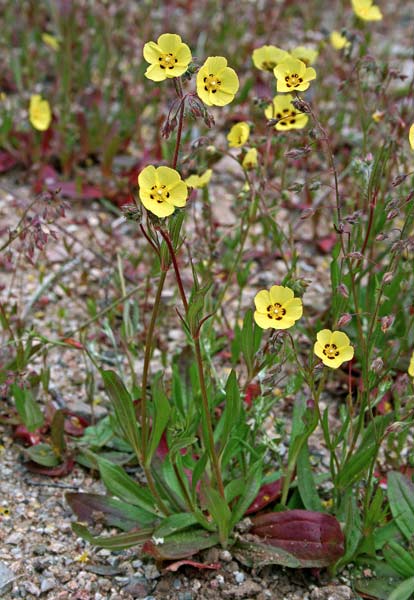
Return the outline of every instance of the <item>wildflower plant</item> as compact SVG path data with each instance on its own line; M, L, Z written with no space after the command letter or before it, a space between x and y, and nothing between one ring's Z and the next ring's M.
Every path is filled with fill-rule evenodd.
M107 20L98 20L90 47L82 45L81 22L71 2L69 19L57 9L56 44L37 31L42 61L55 66L56 104L48 106L50 81L35 81L36 63L28 56L5 70L5 84L15 72L16 84L7 88L42 90L19 131L7 97L1 106L1 166L7 157L35 167L32 174L55 168L66 178L76 173L76 190L82 188L83 164L96 162L107 185L101 195L113 201L119 191L129 200L122 210L133 242L124 248L116 232L111 240L119 254L111 283L118 295L102 308L92 295L86 300L88 319L79 331L52 343L76 348L104 384L113 414L89 427L80 441L66 441L64 413L53 416L52 442L27 453L35 461L49 447L46 459L62 470L74 459L99 472L109 495L68 494L68 500L79 519L73 530L92 543L116 550L143 544L143 551L160 560L185 559L216 544L236 550L238 559L256 567L275 563L290 567L341 569L350 563L372 567L372 583L349 571L360 594L372 597L384 585L383 597L408 598L412 590L413 487L408 474L414 463L410 443L413 419L413 214L412 167L413 130L409 99L413 80L384 59L385 51L371 46L371 30L383 16L374 2L354 0L340 16L329 39L337 54L324 41L312 49L283 29L276 39L263 16L257 43L249 30L246 46L226 2L223 6L223 31L230 38L226 57L209 19L197 24L208 33L198 40L165 32L117 64L115 45L130 38L109 35ZM49 340L32 329L5 343L17 352L5 365L25 370ZM16 241L41 250L49 233L47 219L32 219L7 231L5 253ZM0 374L0 385L9 387L19 417L37 429L45 421L32 392L10 384L7 375ZM13 329L14 312L0 303L0 323L7 338ZM92 524L123 530L114 536L91 531ZM111 341L113 353L99 352L102 337ZM150 11L145 2L138 12L141 22ZM88 3L80 3L81 16L90 16ZM390 571L397 593L388 589ZM114 445L106 454L102 438ZM27 95L20 104L27 114Z

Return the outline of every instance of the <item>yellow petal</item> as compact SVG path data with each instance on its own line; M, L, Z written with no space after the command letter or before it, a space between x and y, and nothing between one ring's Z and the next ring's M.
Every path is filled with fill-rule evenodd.
M409 141L411 149L414 150L414 123L413 123L410 128L409 131Z
M160 48L155 42L151 41L144 45L143 51L143 55L145 60L150 63L157 63L158 65L158 60L162 53L161 49Z
M288 301L283 304L283 307L286 311L286 317L293 320L297 320L301 318L303 314L303 306L302 302L300 298L294 298Z
M408 374L413 377L414 377L414 351L411 357L409 366L408 370Z
M265 290L260 290L256 295L254 299L254 301L257 311L261 312L266 313L267 309L267 308L271 303L271 301L269 291Z
M265 329L271 328L274 321L273 319L268 318L267 314L262 313L255 310L254 315L254 319L257 325L262 328Z
M153 165L149 165L143 169L140 173L138 177L138 183L140 187L148 189L152 187L152 186L156 184L156 169Z
M330 343L335 345L339 348L347 346L349 346L350 342L350 340L348 336L343 332L339 331L333 331L332 334Z
M175 206L180 207L185 206L188 195L188 189L186 184L182 181L180 181L171 188L169 202Z
M178 48L182 42L181 37L176 34L172 34L166 33L159 36L157 42L163 53L171 53L175 54L175 52Z
M247 141L249 137L250 128L247 122L240 122L233 125L233 126L227 136L227 140L229 141L229 147L240 147L244 145Z
M166 185L168 187L172 186L181 180L180 174L174 169L165 166L157 167L157 174L160 184Z
M258 152L256 148L251 148L246 154L243 159L242 164L243 168L247 170L252 169L258 166Z
M160 203L153 200L145 198L141 198L142 203L146 209L154 214L159 217L162 218L169 216L174 212L174 206L166 202L162 202Z
M145 76L149 79L153 81L158 82L165 80L167 77L165 70L162 70L159 65L154 63L150 65L147 69L145 73Z
M204 68L207 74L211 74L215 75L222 70L227 67L227 59L223 57L219 56L215 56L213 57L208 57L205 62L202 68Z
M301 46L299 46L290 51L291 56L300 60L306 64L306 65L313 64L316 60L318 56L318 51L312 48Z
M283 305L294 297L294 292L290 288L276 285L271 287L269 291L271 303L278 303L281 305Z
M320 330L317 334L317 341L322 347L326 344L330 344L331 343L332 331L328 329Z

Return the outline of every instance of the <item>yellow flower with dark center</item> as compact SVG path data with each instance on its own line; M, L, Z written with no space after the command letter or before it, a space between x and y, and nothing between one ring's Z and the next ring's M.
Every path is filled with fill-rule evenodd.
M305 91L309 88L310 81L316 78L316 71L311 67L306 67L305 63L298 59L294 58L289 58L284 61L275 67L274 74L277 80L277 91L280 92Z
M254 298L256 309L254 313L254 319L258 326L264 329L272 328L278 330L291 328L303 313L302 299L294 297L294 293L290 288L277 285L271 287L269 291L265 290L261 290Z
M29 119L32 126L36 129L40 131L44 131L48 129L52 120L52 116L50 106L47 100L42 99L41 95L36 94L31 96L30 100L29 113Z
M210 181L212 174L212 169L207 169L203 174L199 175L194 174L185 179L185 182L187 186L197 189L200 189L206 186Z
M208 57L204 64L200 69L197 75L197 94L207 106L223 106L229 104L234 98L239 86L239 82L237 74L232 68L228 67L226 58L220 56Z
M352 5L355 15L360 18L367 21L375 21L382 20L382 14L379 7L373 4L373 0L352 0Z
M145 44L143 50L143 55L145 59L150 65L145 72L145 76L150 79L157 82L170 78L178 77L185 73L192 59L190 48L182 41L180 35L166 33L159 36L157 43L151 41Z
M414 150L414 123L413 123L410 128L409 131L409 141L411 149Z
M352 359L354 355L354 349L350 344L350 340L346 334L340 331L333 331L325 329L318 332L317 336L317 340L314 345L314 352L321 360L327 366L335 369L342 365L342 363Z
M339 50L341 50L351 45L351 42L343 35L339 32L334 30L330 34L330 42L334 49Z
M313 64L316 60L318 56L318 51L312 48L301 46L295 48L290 51L290 55L294 58L298 59L305 63L306 66Z
M180 175L176 170L163 166L157 168L151 165L144 168L138 176L139 194L142 203L146 209L161 218L166 217L172 214L176 207L184 207L188 196L188 189L186 183L182 180Z
M258 165L258 152L256 148L252 148L247 151L247 152L244 157L242 163L243 168L246 170L255 169Z
M281 94L274 97L273 102L265 110L265 116L269 119L279 119L275 126L275 129L281 131L286 131L290 129L301 129L308 123L308 115L297 110L294 106L292 102L294 100L294 96L290 94Z
M408 369L408 374L412 377L414 377L414 351L411 357Z
M261 47L254 50L252 54L252 59L255 67L261 70L272 71L277 64L289 57L289 53L275 46L271 45L265 45Z
M247 122L240 122L233 125L227 137L228 142L230 147L240 147L244 145L247 141L249 137L250 128Z

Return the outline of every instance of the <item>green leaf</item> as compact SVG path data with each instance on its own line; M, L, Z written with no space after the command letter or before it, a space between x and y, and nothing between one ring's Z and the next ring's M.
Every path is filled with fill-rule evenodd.
M230 523L230 528L234 527L243 516L256 497L262 484L263 459L261 458L254 463L250 468L247 475L243 492L234 506L232 510L232 515Z
M143 549L145 553L149 554L159 560L171 560L189 557L204 549L217 545L219 541L218 535L201 529L192 528L188 531L178 532L167 537L160 543L155 543L151 541L147 542Z
M312 471L312 469L309 458L309 452L307 442L302 447L298 455L296 466L297 472L297 479L299 492L304 506L308 510L319 512L324 512L322 504L318 494Z
M46 467L53 467L58 466L60 462L58 457L53 450L49 444L44 443L40 443L36 445L28 448L24 451L29 457L32 460L37 463Z
M345 493L341 506L342 514L337 516L341 521L345 521L344 536L345 534L345 555L337 562L337 568L348 564L357 554L358 547L362 538L362 526L360 512L353 492L350 490Z
M413 597L414 591L414 577L410 577L398 585L389 596L386 600L409 600Z
M27 429L32 432L42 426L44 422L44 417L38 404L35 400L31 391L31 390L24 388L25 389L20 388L17 384L13 383L11 387L11 390L15 400L16 406L19 415Z
M225 499L222 498L218 491L212 488L208 488L207 486L202 486L204 497L205 495L207 509L212 517L214 522L218 526L220 541L224 547L226 546L231 526L230 527L231 512Z
M148 512L158 516L159 514L154 504L152 496L149 490L141 486L127 475L124 470L120 467L97 455L96 460L98 464L100 473L105 486L111 494L125 501L142 508Z
M374 537L375 549L379 550L391 539L397 540L402 539L401 532L397 525L395 521L391 521L382 527L376 528L374 532Z
M398 574L405 578L414 577L414 556L406 550L399 544L391 539L383 549L383 554L386 561Z
M152 387L153 409L153 425L150 438L147 456L145 458L147 465L150 465L153 456L160 442L161 437L168 423L170 415L171 409L168 399L162 388L161 378L156 378Z
M154 537L165 537L170 535L176 532L180 531L198 523L198 519L192 514L188 513L178 513L164 518L160 525L155 529L154 533Z
M119 426L123 434L130 444L139 459L141 458L141 435L139 430L132 398L125 387L122 381L114 371L111 370L101 371L101 373L106 390L113 403L116 416Z
M403 474L396 472L389 472L387 479L387 486L389 502L392 514L399 528L405 537L410 541L414 535L414 486Z
M232 430L238 422L239 420L241 408L241 401L239 388L235 372L232 370L227 380L225 390L226 393L225 408L221 419L215 430L215 437L218 437L217 441L221 440L221 453L224 449L229 439Z
M87 528L79 523L73 523L72 528L75 533L93 545L115 551L116 550L122 550L139 545L151 538L153 532L153 528L148 528L137 531L123 533L112 536L94 536L90 534Z
M156 519L153 514L149 513L141 508L111 497L102 495L85 493L78 493L68 492L65 496L66 500L80 522L86 522L91 525L96 525L97 522L102 523L108 527L116 527L125 531L129 531L134 528L152 525Z
M345 464L339 473L337 478L336 485L343 490L352 485L361 478L364 473L368 470L378 451L378 442L374 439L370 437L367 437L362 440L358 449Z

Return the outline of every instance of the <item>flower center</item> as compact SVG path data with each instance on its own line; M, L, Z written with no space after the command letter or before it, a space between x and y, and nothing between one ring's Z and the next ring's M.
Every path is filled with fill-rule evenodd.
M267 308L267 314L268 318L277 320L281 320L286 313L286 310L278 303L274 303L273 305L269 305Z
M158 59L160 68L163 69L173 69L178 60L172 53L163 53Z
M283 126L287 126L289 124L293 125L296 121L296 118L295 118L298 113L294 110L289 110L288 108L284 108L286 109L283 109L283 114L280 112L276 114L276 118L279 120L279 124Z
M337 346L334 344L325 344L323 351L323 353L328 359L332 359L332 360L339 356L339 351L337 350Z
M286 75L285 78L286 86L289 88L294 88L298 87L302 82L303 84L303 78L298 75L297 73L293 73L293 74Z
M151 187L151 189L150 198L158 203L167 202L170 196L170 194L167 189L165 185L155 185Z
M221 81L213 74L209 74L208 76L204 77L203 81L204 83L204 90L208 92L216 93L218 89L219 89L221 85Z

